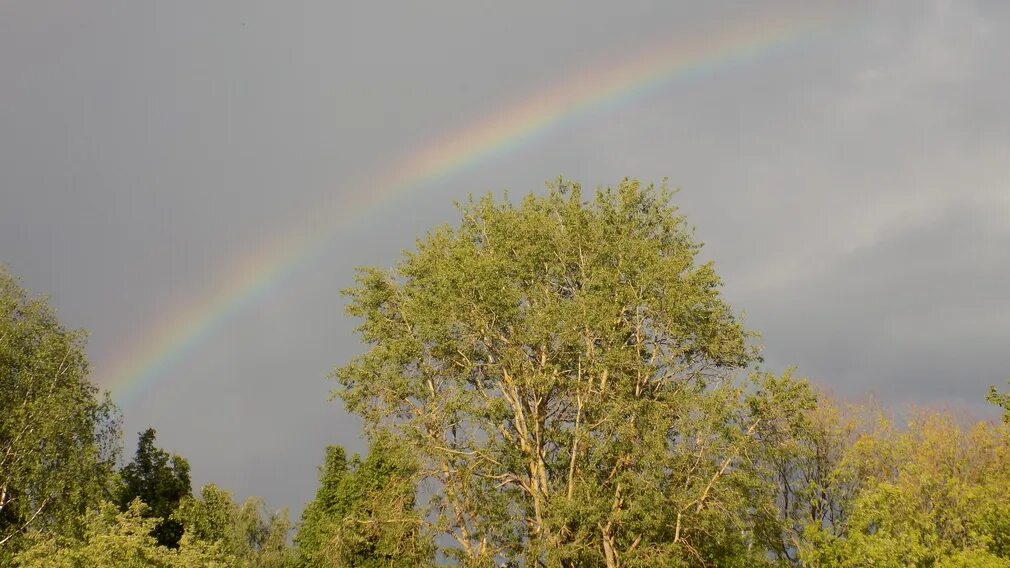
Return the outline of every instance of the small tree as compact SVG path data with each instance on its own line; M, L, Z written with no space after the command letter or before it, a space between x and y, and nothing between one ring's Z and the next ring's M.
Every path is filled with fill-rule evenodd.
M337 517L339 504L338 496L343 478L348 474L348 462L345 450L339 446L327 446L325 453L324 463L320 468L320 484L315 497L303 511L300 526L294 540L301 564L306 565L318 556L328 536L326 529L333 517Z
M200 498L185 497L172 517L183 526L185 539L216 545L234 560L229 568L283 568L287 565L289 552L287 538L291 527L285 510L275 514L267 514L261 498L251 497L240 505L234 502L230 493L210 484L202 488Z
M295 540L301 566L312 567L407 568L424 565L432 559L432 545L420 530L422 524L414 509L416 488L416 465L411 457L387 437L378 437L363 460L357 455L348 462L343 447L328 446L316 497L304 510L300 530Z
M121 476L123 484L119 498L119 503L122 510L127 510L136 498L146 504L145 515L157 519L153 534L160 545L172 548L177 547L183 532L182 524L172 517L182 499L191 494L191 488L188 461L177 455L172 455L155 446L156 430L148 429L139 435L139 442L133 461L122 469Z

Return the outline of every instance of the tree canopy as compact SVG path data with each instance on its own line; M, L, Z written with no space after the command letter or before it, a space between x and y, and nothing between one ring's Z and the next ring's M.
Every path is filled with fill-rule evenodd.
M43 530L56 534L70 534L79 529L78 518L89 507L112 494L111 478L118 451L118 415L110 400L87 380L88 365L84 352L84 333L63 328L45 298L31 298L6 268L0 265L0 564L6 564L27 530Z
M141 501L135 500L126 511L121 511L111 503L104 503L97 511L89 511L84 517L85 530L82 538L74 539L61 538L43 533L34 535L34 545L19 555L17 565L26 568L227 568L237 565L234 559L223 552L222 547L184 538L175 549L160 545L153 535L158 523Z
M363 268L346 294L364 352L334 369L337 398L362 419L368 452L350 457L340 445L327 447L315 496L293 528L284 510L270 511L258 497L239 502L213 483L192 494L188 460L158 448L154 428L141 433L133 460L116 470L122 442L117 408L88 378L82 333L64 329L45 300L30 297L5 269L0 269L0 565L25 567L402 568L421 566L585 568L708 567L913 568L1010 567L1010 395L993 387L986 398L1005 412L1004 421L987 421L930 409L892 410L875 401L840 400L789 369L777 374L764 368L754 337L723 297L720 279L667 189L630 180L591 192L561 179L542 193L516 201L489 196L460 203L460 222L428 232L392 269Z
M415 509L416 486L415 481L416 464L411 456L395 440L380 437L372 445L366 457L355 456L349 461L340 446L328 446L316 498L305 508L296 541L299 566L314 567L404 568L428 564L433 560L431 543L420 530L422 523Z
M392 431L419 461L417 481L440 487L425 506L424 519L455 542L439 552L469 564L503 561L532 564L653 566L712 546L746 548L746 532L714 529L713 518L738 497L734 467L753 439L760 419L736 403L742 394L731 378L756 358L747 333L719 294L720 282L711 264L696 262L699 247L667 190L628 181L585 200L579 185L560 181L544 197L530 196L517 205L487 198L462 205L460 226L433 231L391 272L365 268L351 291L349 313L363 320L358 330L370 350L335 372L348 408L361 414L373 436Z
M172 517L183 529L184 539L202 543L206 546L215 546L230 559L228 566L235 568L283 568L289 565L290 557L287 540L291 527L285 510L274 513L267 512L261 499L252 496L240 505L234 502L230 493L214 485L208 485L202 488L200 497L187 496L183 498Z
M970 436L942 412L900 425L878 406L840 404L789 372L779 375L755 370L759 359L751 337L722 297L713 264L697 261L700 247L667 190L628 180L587 197L578 185L560 180L543 196L530 195L518 203L487 197L461 204L459 225L433 230L391 270L361 269L356 286L346 291L366 352L334 372L344 404L363 418L370 439L394 439L416 462L416 470L403 472L419 490L416 511L440 558L468 566L881 566L1005 565L1000 488L1008 483L998 465L1007 446L1007 430L979 425ZM960 457L962 465L945 467L937 451ZM945 510L921 504L942 498L953 499Z

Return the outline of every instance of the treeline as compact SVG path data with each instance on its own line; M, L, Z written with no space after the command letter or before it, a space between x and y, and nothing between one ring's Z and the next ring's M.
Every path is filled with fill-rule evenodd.
M82 334L62 328L45 301L30 297L6 271L0 271L0 565L31 567L409 567L430 565L584 567L1010 567L1010 425L926 410L897 415L875 403L838 401L789 370L779 375L763 370L755 339L722 298L714 267L696 260L700 247L667 190L628 180L585 197L579 185L559 180L544 194L515 203L486 198L462 204L459 225L434 229L393 270L363 269L346 295L366 351L334 372L339 398L364 421L369 453L349 458L341 447L327 447L316 496L295 525L254 498L238 504L227 491L211 485L193 494L186 460L157 448L154 430L141 433L135 457L122 467L118 409L88 380ZM1010 413L1010 396L993 389L987 398Z

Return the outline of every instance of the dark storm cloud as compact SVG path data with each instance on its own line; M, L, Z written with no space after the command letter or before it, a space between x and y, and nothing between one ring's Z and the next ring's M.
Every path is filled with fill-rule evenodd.
M1010 364L1005 348L1010 338L1005 321L1010 317L1010 273L1008 205L1004 203L953 204L934 215L873 243L853 249L822 270L801 271L773 291L749 299L764 335L764 341L780 364L788 354L818 381L834 386L836 391L852 395L872 390L889 400L927 402L942 400L969 403L980 401L988 385L1005 380Z

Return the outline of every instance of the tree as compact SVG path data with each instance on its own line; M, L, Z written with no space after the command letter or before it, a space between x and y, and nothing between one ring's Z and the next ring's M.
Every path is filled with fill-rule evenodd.
M0 266L0 564L6 565L27 531L42 530L67 536L79 529L77 521L87 507L109 496L111 478L119 447L118 415L109 398L87 380L88 364L84 354L84 333L63 328L45 299L30 297L5 267Z
M986 399L991 403L1002 408L1004 410L1003 421L1008 424L1010 424L1010 393L1001 393L995 386L991 386Z
M327 446L325 453L324 463L320 468L320 484L315 497L303 511L300 526L294 540L301 564L306 565L316 560L327 539L327 527L332 517L337 517L338 497L343 479L348 473L348 462L345 450L339 446ZM340 515L341 521L344 515Z
M760 478L772 489L772 513L763 527L769 552L782 563L795 566L802 565L801 558L819 544L808 540L811 530L822 536L838 537L845 534L856 498L870 481L886 476L896 463L894 438L897 434L892 423L874 403L840 403L811 387L806 381L793 379L791 370L781 377L759 376L755 382L760 391L777 393L770 405L761 397L749 399L753 414L763 417L750 458ZM751 506L768 506L755 497L751 499Z
M364 459L356 455L348 462L343 447L328 446L316 496L303 513L301 526L295 539L300 565L308 567L406 568L424 565L432 560L433 548L431 542L420 531L421 521L414 511L416 490L415 481L416 466L413 459L389 438L381 437L373 443Z
M135 499L139 499L146 505L145 514L158 520L154 528L153 535L160 545L172 548L177 547L183 532L182 524L172 517L182 499L191 495L191 488L188 461L177 455L172 455L155 446L156 431L150 428L140 434L134 460L122 469L121 476L123 485L119 497L119 504L122 510L127 510Z
M720 295L720 281L711 264L695 262L699 247L667 191L626 179L615 189L602 189L588 202L577 184L559 181L543 197L529 196L517 205L488 197L462 205L460 226L434 230L391 272L364 268L349 295L348 313L362 320L358 331L369 350L335 372L345 404L363 417L371 438L389 431L418 463L416 482L434 488L421 513L430 529L456 541L439 552L468 565L660 566L761 564L764 551L753 548L753 519L746 500L752 480L743 462L762 419L748 412L733 376L756 358L747 334Z
M287 546L287 538L291 527L285 510L275 514L266 514L262 500L253 496L239 506L232 499L231 494L213 485L207 485L202 489L200 498L188 497L183 499L172 517L183 526L185 538L218 547L233 560L229 568L283 568L288 565L289 550Z
M17 566L24 568L229 568L236 566L234 558L228 555L218 546L183 538L176 549L171 549L158 544L152 535L157 523L141 500L136 500L123 512L111 503L105 503L97 510L88 512L83 519L85 530L82 538L65 538L43 533L34 535L33 545L17 557Z
M924 413L914 417L902 431L875 442L865 457L875 461L889 455L888 466L863 475L861 489L853 496L846 522L835 532L813 525L807 527L807 545L802 555L805 565L828 568L931 566L944 567L985 566L1010 568L1010 498L1005 491L1010 482L1010 434L1005 427L984 423L966 424L944 413Z

